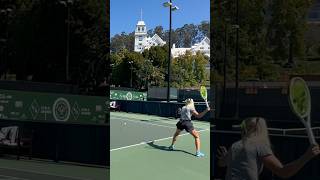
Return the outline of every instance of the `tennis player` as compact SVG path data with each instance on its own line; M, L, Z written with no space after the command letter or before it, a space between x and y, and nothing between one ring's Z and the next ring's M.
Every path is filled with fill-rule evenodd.
M270 142L269 138L268 131L265 119L258 117L252 117L244 120L241 125L242 133L242 139L232 144L232 146L228 152L225 147L219 147L217 156L219 160L217 164L221 167L227 166L226 180L244 180L242 179L251 180L258 180L259 176L263 169L263 166L267 167L270 170L276 175L282 178L288 178L296 174L307 162L320 153L318 145L313 146L308 149L300 158L288 164L283 165L275 156L272 151L270 146Z
M181 132L181 131L185 130L193 136L195 140L196 154L197 157L203 157L204 155L200 150L200 137L198 132L194 129L193 124L191 121L191 119L192 115L196 117L196 118L200 118L204 116L206 113L210 111L210 108L208 108L204 111L200 113L198 113L195 109L193 99L189 98L184 102L186 102L185 106L183 106L181 110L181 114L180 119L176 125L177 128L175 133L174 133L171 146L169 148L170 150L174 150L174 145L177 139L177 138Z

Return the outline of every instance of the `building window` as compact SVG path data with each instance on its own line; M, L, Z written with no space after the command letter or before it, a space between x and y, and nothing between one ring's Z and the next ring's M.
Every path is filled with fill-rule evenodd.
M142 46L142 43L139 43L139 46Z
M139 36L139 41L142 41L143 39L143 37L141 36Z
M200 47L201 50L205 49L203 48L205 47Z

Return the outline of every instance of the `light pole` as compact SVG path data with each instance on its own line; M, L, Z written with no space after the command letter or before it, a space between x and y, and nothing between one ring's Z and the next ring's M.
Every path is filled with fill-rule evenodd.
M163 3L164 8L165 7L169 7L169 41L168 48L169 46L168 53L168 70L167 89L167 102L170 102L170 88L171 68L171 38L172 22L172 11L178 10L179 9L178 7L173 5L172 2L172 0L171 0L168 2Z
M110 77L113 77L113 75L112 75L114 70L115 64L113 63L110 64L111 69L110 73L111 71L110 76ZM112 86L112 83L114 83L114 81L112 81L112 78L110 78L109 82Z
M226 94L226 89L227 73L227 43L228 39L227 37L228 31L227 26L228 26L225 22L225 26L224 31L225 31L224 38L224 66L223 75L224 73L223 78L224 76L223 81L223 88L224 86L223 95L223 102L225 102Z
M288 42L289 42L288 53L288 59L287 63L283 66L286 68L290 68L289 69L294 67L293 54L293 50L292 37L293 39L292 34L292 33L290 30L287 34Z
M131 73L130 78L130 88L132 88L132 78L133 80L132 75L133 65L133 61L129 61L130 67L131 65L130 70L131 70L130 75Z
M238 118L239 116L239 27L239 0L237 0L236 3L236 68L235 79L236 83L235 87L236 93L236 108L235 117Z
M3 68L4 74L4 79L7 79L8 59L8 55L9 47L8 49L9 34L8 30L9 20L10 12L11 14L12 10L11 8L6 8L4 9L0 9L0 14L5 16L6 18L6 22L5 22L7 27L6 28L5 34L5 38L1 38L0 41L0 43L2 43L4 44L4 48L2 50L1 54L3 54L4 58L3 57L4 61L0 64ZM2 70L0 73L0 78L2 75Z
M149 80L152 78L150 78L154 72L153 67L154 69L153 64L153 60L151 60L147 59L146 62L146 67L148 67L148 69L146 69L146 79L145 86L146 88L144 89L148 90L149 84Z
M70 7L73 3L73 0L62 0L58 2L63 5L67 8L67 31L66 48L66 78L65 76L67 83L69 80L69 60L70 52L69 54L70 50L70 19L71 15L70 11Z

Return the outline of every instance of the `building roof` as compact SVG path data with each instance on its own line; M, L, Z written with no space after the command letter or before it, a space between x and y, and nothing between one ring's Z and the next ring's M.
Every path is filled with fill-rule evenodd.
M190 51L194 54L197 52L195 51L199 51L203 53L207 56L210 57L210 50L208 49L201 50L197 50L197 46L198 47L202 45L202 43L208 44L209 48L210 46L210 39L207 37L206 37L200 42L195 44L191 47L189 48L176 48L174 43L171 50L171 53L173 57L177 57L181 55L183 55L187 52L185 51Z
M166 42L162 40L159 36L160 35L154 34L152 38L151 39L159 44L166 44Z
M143 21L138 21L137 25L140 26L145 26L145 22Z

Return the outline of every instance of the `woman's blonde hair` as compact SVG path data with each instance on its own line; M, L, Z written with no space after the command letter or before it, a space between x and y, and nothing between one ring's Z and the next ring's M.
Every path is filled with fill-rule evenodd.
M194 102L192 98L189 98L185 100L185 104L188 108L189 106L190 108L195 109L194 104Z
M270 142L268 130L267 126L266 121L264 118L260 117L252 117L245 119L241 124L242 134L242 138L244 142L249 139L255 140L260 143L263 143L269 146L270 148Z

